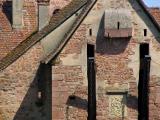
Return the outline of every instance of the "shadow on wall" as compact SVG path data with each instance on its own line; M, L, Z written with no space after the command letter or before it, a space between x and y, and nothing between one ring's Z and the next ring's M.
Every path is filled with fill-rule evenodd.
M127 107L138 111L138 97L137 96L133 96L129 94L127 97L127 101L126 105Z
M123 103L122 110L122 120L126 119L125 118L125 114L124 111L125 113L124 109L125 111L124 106L125 105L127 106L125 107L138 111L138 98L135 96L129 95L128 93L127 98L127 103L125 99L126 98L122 99L122 105Z
M68 100L67 101L66 105L74 107L85 110L87 110L87 107L88 103L86 99L83 99L77 96L76 96L72 95L74 96L69 96Z
M124 52L130 40L130 38L117 38L111 39L104 37L104 31L105 33L104 29L105 31L104 26L104 14L103 17L102 17L98 31L97 37L96 40L96 52L102 54L112 55L116 55Z
M51 120L51 111L52 107L51 102L51 94L52 96L51 89L51 66L49 65L45 65L45 68L44 65L40 65L34 80L31 84L20 106L13 120ZM38 91L41 90L42 92L42 96L41 94L42 100L43 101L39 101L38 96ZM40 79L42 80L39 80Z
M130 3L132 7L136 12L141 19L143 20L146 25L150 30L155 37L156 35L156 39L160 44L160 36L158 31L154 29L156 28L151 26L153 26L152 21L148 20L148 16L147 16L143 13L141 9L138 8L142 8L138 6L140 5L136 2L138 1L133 0L135 1L131 0L129 0ZM142 31L143 33L143 28Z
M5 14L7 18L11 25L12 23L12 1L4 1L3 4L2 8L3 10L4 15Z
M86 110L87 112L88 108L87 110L88 106L88 101L85 99L83 99L77 96L73 95L71 95L70 97L69 95L66 105L67 105L66 112L66 120L70 120L69 117L69 108L70 110L69 106L71 106L79 109Z

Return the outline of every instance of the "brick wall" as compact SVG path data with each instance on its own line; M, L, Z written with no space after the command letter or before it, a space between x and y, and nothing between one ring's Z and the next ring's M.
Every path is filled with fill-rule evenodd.
M36 76L38 68L39 68L40 60L42 59L43 55L43 49L40 44L41 43L37 43L36 45L29 50L17 60L12 64L0 73L0 97L1 95L0 102L0 114L3 118L2 120L30 120L44 120L49 119L50 109L51 103L48 107L49 100L48 99L47 104L44 105L46 106L38 107L36 103L37 99L38 89Z
M0 59L2 59L8 53L12 50L19 44L28 37L35 31L36 31L37 27L37 12L36 7L37 9L36 3L32 1L26 1L23 8L23 14L24 14L23 18L24 22L24 26L23 29L18 30L14 29L12 29L12 24L11 22L12 18L11 3L6 3L8 2L3 1L2 9L0 9L0 29L1 27L0 34Z
M52 15L54 10L57 9L61 9L67 5L72 1L70 0L50 0L50 15Z
M53 65L52 70L53 70L52 75L53 76L52 81L52 105L53 103L52 110L52 120L65 120L63 119L70 120L87 120L87 86L83 85L85 77L83 73L82 66L77 64L78 65L74 65L74 59L75 61L80 53L81 55L81 48L85 43L85 37L86 29L84 25L81 25L76 32L72 37L68 44L64 49L60 55L58 62L57 63ZM71 58L68 59L73 59L73 62L69 65L68 65L62 62L66 62L60 59L62 59L73 53L74 54L74 58L69 57ZM75 98L76 99L70 99L69 95L70 96L73 96L74 94Z
M52 119L54 120L61 119L78 120L82 118L87 120L87 105L82 109L83 103L75 104L80 98L83 102L83 99L87 99L87 86L85 83L86 81L84 72L77 71L76 66L82 71L86 64L83 63L79 66L70 63L69 61L73 61L80 60L84 62L86 58L82 59L78 57L82 52L82 50L87 43L90 43L96 46L95 52L96 70L97 94L97 120L119 120L123 118L117 117L111 117L111 114L109 110L110 102L110 97L114 95L106 94L108 88L114 89L121 88L121 86L126 85L128 86L128 92L126 97L127 101L125 102L126 110L124 114L123 119L136 120L138 119L138 91L139 69L139 47L140 43L145 42L149 43L150 47L150 54L152 58L150 80L151 84L150 91L150 120L159 119L159 108L158 104L159 94L159 75L156 71L160 69L153 61L159 60L155 57L159 52L160 45L158 41L159 33L155 29L153 25L150 21L137 3L138 2L129 2L128 0L122 1L111 0L107 1L98 1L76 32L72 37L69 42L58 57L53 66L52 94L53 100L52 99L53 104L52 109L53 115ZM131 39L108 40L102 36L104 36L103 25L103 20L100 18L103 18L104 11L110 8L120 8L125 8L130 10L132 16L133 36ZM73 103L68 106L67 102L69 98L74 92L79 97L72 101ZM76 85L82 86L81 88L83 95L79 95L81 92L77 89ZM147 37L144 37L143 29L147 29ZM78 110L84 110L85 114L84 115L80 114L84 112L77 113ZM74 84L67 84L68 80L72 80ZM78 79L79 74L83 74L82 79ZM89 35L89 29L92 29L92 36ZM71 110L68 115L68 109ZM87 52L85 49L83 52ZM68 60L68 66L66 60ZM63 100L60 98L63 96ZM78 91L78 93L73 91ZM63 94L62 96L59 94Z
M49 106L52 107L52 120L87 120L87 78L86 74L87 70L86 57L87 50L86 47L88 42L96 46L95 53L97 93L97 120L120 120L123 118L117 117L112 118L109 109L111 95L107 94L106 95L108 88L119 90L117 89L122 87L127 85L128 94L125 93L127 101L123 103L126 107L126 111L123 115L124 119L137 120L138 113L137 108L137 97L138 88L137 88L139 76L139 44L142 42L148 42L150 45L150 54L152 58L150 78L150 120L156 119L160 119L159 108L159 93L160 77L159 68L160 58L156 55L160 54L159 33L154 28L152 23L148 19L139 7L136 2L129 2L126 0L118 2L111 0L98 1L94 7L75 33L56 60L52 61L52 106L50 104L46 104L42 107L36 106L37 87L36 74L39 67L39 64L44 54L40 43L38 43L29 50L10 66L0 73L0 117L7 120L14 120L12 119L20 120L24 119L31 120L46 120L49 112ZM103 13L108 8L126 8L130 10L132 14L133 35L132 39L119 39L110 41L103 37ZM145 28L149 31L147 37L143 37L143 31ZM0 13L3 20L7 19L1 11ZM92 29L92 36L89 35L89 29ZM10 31L10 25L6 30ZM48 99L47 103L48 103L51 99Z

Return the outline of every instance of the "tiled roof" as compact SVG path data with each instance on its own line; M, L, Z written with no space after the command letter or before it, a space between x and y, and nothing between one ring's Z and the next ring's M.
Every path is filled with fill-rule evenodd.
M149 8L149 10L152 15L159 24L160 26L160 8L154 8L156 7L152 8Z
M0 61L0 70L3 70L5 68L17 59L23 54L31 47L47 35L55 29L60 25L67 19L76 12L83 6L86 4L87 4L87 0L73 0L70 4L65 7L52 17L50 22L49 25L48 25L40 31L38 32L33 33L32 35L23 41L14 49L1 60Z

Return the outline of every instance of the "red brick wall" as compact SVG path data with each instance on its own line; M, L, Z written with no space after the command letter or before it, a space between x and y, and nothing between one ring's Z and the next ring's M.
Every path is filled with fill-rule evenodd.
M12 50L19 44L28 37L35 31L36 31L37 27L37 6L35 2L31 1L26 1L24 5L23 11L24 15L23 17L24 21L24 27L23 29L15 30L17 29L12 29L12 25L11 23L8 19L6 14L10 14L11 15L12 13L7 11L8 7L9 9L9 4L5 2L3 2L3 6L6 6L2 9L0 9L0 28L1 26L0 35L0 59L1 59ZM10 20L12 19L10 16Z
M2 6L6 5L5 6L7 7L3 10L4 9L0 8L0 27L1 28L0 33L0 59L2 59L4 57L19 44L28 37L35 31L37 30L37 4L36 0L25 0L23 10L22 12L24 13L23 19L24 21L24 25L23 29L15 30L17 29L12 29L12 25L10 21L8 19L6 13L11 15L12 14L10 11L10 14L7 10L6 12L3 11L10 7L8 7L9 5L8 3L6 4L5 0L1 0L1 1L3 4ZM51 17L53 12L53 11L58 8L61 9L68 4L72 0L51 0L50 3L50 12L49 10ZM10 20L12 19L10 16ZM10 5L11 7L11 4Z
M133 67L129 67L130 62L137 62L130 56L134 56L136 53L136 49L140 42L136 39L134 39L136 37L140 34L143 29L137 27L142 26L138 21L137 23L135 18L133 26L134 31L134 35L132 39L128 40L108 40L103 37L103 31L100 35L101 37L96 37L94 36L88 37L89 28L90 24L83 23L80 26L56 60L57 61L53 61L52 72L52 120L87 120L87 86L84 71L85 64L72 63L68 64L64 64L64 59L70 55L74 56L71 58L73 61L79 59L78 55L82 54L82 49L86 46L88 42L94 44L96 48L95 51L96 70L97 92L97 120L114 120L109 115L109 96L106 94L105 87L109 85L113 86L117 84L121 85L127 83L129 87L129 92L127 96L127 103L124 104L127 106L127 117L123 119L136 120L137 118L137 78L135 78ZM37 108L35 105L37 85L34 80L40 61L43 56L43 49L38 43L11 65L6 69L0 73L0 82L1 80L0 89L0 116L5 116L8 120L12 120L15 116L21 120L26 118L33 119L37 120L38 119L46 120L46 113L43 108ZM158 75L153 75L152 73L150 81L150 120L156 119L160 119L159 112L159 95L160 97L159 90L159 79ZM22 37L24 33L23 34L19 31L12 31L11 26L4 21L7 19L3 12L0 12L0 17L4 22L3 26L6 30L3 34L7 35L0 37L0 40L7 40L4 42L0 42L0 46L4 46L3 50L7 49L6 45L11 45L6 43L9 39L5 37L11 34L18 35ZM146 42L150 42L152 49L156 50L156 54L160 51L160 46L158 42L155 42L155 38L152 38L152 40ZM95 11L102 8L102 4L100 2L96 4L94 9ZM79 61L84 62L86 58L83 58ZM21 41L21 39L16 39L16 36L11 36L15 39ZM26 97L28 102L22 102ZM123 118L114 118L115 120L119 120ZM75 99L68 99L74 97L75 95ZM18 116L15 115L18 111ZM30 19L24 19L27 21ZM139 61L138 56L136 56Z
M44 106L39 108L36 104L37 100L37 94L38 89L36 76L38 68L39 68L40 61L44 55L43 50L43 49L40 44L41 43L37 43L36 45L29 50L17 60L4 70L0 73L0 97L0 116L4 117L3 118L2 120L14 120L12 119L21 120L25 119L28 120L32 120L30 119L39 120L46 120L49 113L50 112L46 110ZM49 109L48 105L46 109Z
M72 1L70 0L50 0L50 15L52 15L54 10L57 9L61 9L67 5Z
M86 98L87 93L86 92L87 88L82 85L83 79L81 68L81 66L54 66L53 68L53 72L52 91L52 120L63 120L65 119L72 120L70 119L86 120L87 112L86 113L87 105L87 100L86 102L87 96ZM70 100L69 97L71 95L75 95L76 97L76 99L74 100ZM77 109L78 108L80 109Z
M114 42L121 42L118 46L114 46L110 40L110 42L106 42L105 38L103 43L101 40L100 46L102 50L96 53L96 68L97 66L96 73L97 82L101 82L105 85L104 86L110 85L108 86L113 86L116 84L120 85L129 84L129 94L127 97L128 102L125 104L127 107L127 118L129 115L129 119L136 119L137 117L137 99L138 99L136 78L133 75L133 69L128 67L128 65L131 60L129 57L130 55L134 55L135 54L134 52L136 45L136 40L132 39L129 40L127 46L126 44L125 49L123 52L116 54L114 53L122 50L119 50L117 51L115 48L120 46L124 44L125 41L121 40L117 40ZM97 100L97 117L99 120L104 119L110 120L111 119L109 115L110 114L108 110L109 110L109 96L108 96L104 94L99 94L99 96ZM107 49L107 43L109 47L108 51ZM99 41L100 41L100 39L96 40ZM104 45L105 47L102 46ZM105 88L100 88L103 89ZM118 120L120 119L115 119Z
M150 81L150 88L149 101L149 105L150 103L149 108L150 108L149 115L150 120L152 120L154 118L155 119L159 119L160 118L160 114L158 113L160 113L159 108L160 108L160 104L159 97L160 99L160 94L159 89L160 91L160 85L158 81L159 81L159 77L157 76L151 76Z
M160 106L159 107L160 102L159 99L158 101L160 94L160 76L152 72L153 71L155 70L153 69L158 69L155 71L159 71L160 66L159 61L155 60L155 58L153 57L151 57L151 65L150 76L149 91L149 110L150 108L149 114L149 118L150 120L155 119L159 119L160 117L160 110L159 112ZM158 41L153 39L151 43L154 45L152 46L155 51L155 53L152 52L152 54L156 54L157 58L156 56L157 59L159 57L157 56L160 52L160 45ZM152 50L151 48L150 50Z
M65 120L63 119L70 120L87 120L87 87L83 85L84 80L84 76L82 72L82 66L78 65L63 65L62 61L60 60L57 64L53 65L52 70L53 71L52 74L52 102L53 106L52 107L52 120ZM81 25L71 39L60 55L60 58L66 57L68 55L73 53L77 54L77 55L81 53L81 49L83 44L84 46L86 29L84 25ZM72 95L76 96L76 98L75 100L71 100L70 101L69 96Z

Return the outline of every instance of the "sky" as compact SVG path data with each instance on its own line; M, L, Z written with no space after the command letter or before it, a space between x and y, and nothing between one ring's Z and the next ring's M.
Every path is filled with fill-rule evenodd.
M144 2L145 2L147 6L152 7L160 7L160 0L144 0Z

